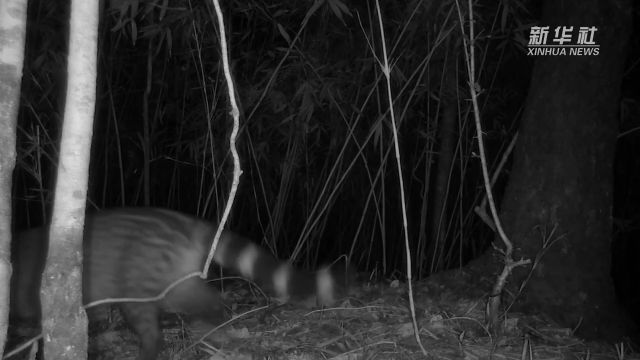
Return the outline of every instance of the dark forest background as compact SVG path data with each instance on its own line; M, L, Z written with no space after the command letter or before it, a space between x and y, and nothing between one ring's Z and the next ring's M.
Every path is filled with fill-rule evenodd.
M238 142L243 172L229 227L262 242L277 256L309 268L347 254L358 269L374 277L405 277L400 199L383 75L378 64L381 47L371 1L326 0L321 2L227 1L224 5L233 75L241 108L241 129ZM89 197L89 209L124 206L156 206L172 208L214 220L221 214L231 182L232 166L228 145L231 119L221 66L215 19L209 1L149 1L119 0L103 3L99 50L98 97L93 143ZM463 40L455 1L385 1L381 3L392 68L391 79L408 204L409 230L414 271L419 279L444 269L459 268L489 249L495 233L478 215L486 210L464 59ZM65 88L67 9L58 1L30 1L27 47L18 135L19 148L14 185L14 222L18 230L43 224L50 211ZM482 88L480 104L491 175L495 174L494 191L499 203L510 173L511 163L508 149L519 127L535 58L526 56L529 28L538 23L543 9L536 1L480 1L475 3L478 82ZM640 294L636 286L640 271L635 259L640 253L640 91L637 85L640 47L636 20L629 47L619 114L615 164L613 256L612 271L620 300L631 310L640 305Z

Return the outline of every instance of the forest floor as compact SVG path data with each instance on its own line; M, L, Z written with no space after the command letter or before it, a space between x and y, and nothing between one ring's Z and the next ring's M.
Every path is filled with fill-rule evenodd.
M498 337L493 337L484 327L484 318L486 295L475 290L481 287L462 271L452 271L446 275L414 283L415 308L421 342L428 354L425 358L415 339L410 312L406 284L396 281L388 281L375 284L363 284L353 290L351 296L331 308L320 310L303 309L291 304L267 307L254 304L237 305L243 300L254 297L245 287L232 289L225 294L226 301L238 316L216 330L203 341L198 341L204 330L189 330L173 317L172 324L164 326L164 351L160 359L216 360L229 359L288 359L292 360L331 359L340 360L363 359L532 359L609 359L613 360L640 359L640 353L629 344L610 344L584 341L572 335L572 330L557 326L540 314L508 313L504 322L504 332ZM93 359L135 359L138 350L135 338L124 326L113 326L111 330L100 333L92 342ZM490 279L486 279L487 285L482 288L491 289Z

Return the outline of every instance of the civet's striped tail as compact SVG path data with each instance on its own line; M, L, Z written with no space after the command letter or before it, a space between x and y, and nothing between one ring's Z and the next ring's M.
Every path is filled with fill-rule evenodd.
M232 232L224 232L214 255L214 261L223 268L231 269L247 279L254 281L280 302L293 302L310 306L319 305L326 306L333 305L337 299L345 294L351 272L346 272L343 267L324 267L313 273L299 270L292 267L289 263L276 260L272 255L256 244Z

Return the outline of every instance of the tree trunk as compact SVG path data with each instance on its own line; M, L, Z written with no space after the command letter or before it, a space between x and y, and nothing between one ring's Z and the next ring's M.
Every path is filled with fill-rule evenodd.
M0 40L2 56L0 60L0 102L0 153L0 354L4 353L8 323L11 268L10 261L11 227L11 208L12 178L16 157L16 128L24 55L26 28L27 0L16 0L10 1L6 0L0 4Z
M95 108L97 51L98 13L99 0L73 0L71 10L68 71L69 75L56 188L56 195L50 233L49 254L43 280L42 296L43 302L43 330L45 341L45 354L52 359L82 359L87 357L87 319L83 308L81 295L82 233L84 219L93 118Z
M516 258L529 258L533 261L541 253L544 240L549 245L527 284L519 303L532 310L542 311L585 337L617 337L622 334L624 320L618 313L610 271L610 248L612 218L613 169L614 149L617 132L617 116L626 45L631 29L632 6L628 0L570 0L564 1L546 0L541 25L550 25L550 39L556 26L574 26L574 37L579 26L597 26L597 32L594 39L601 47L598 56L547 56L537 58L520 131L520 138L514 154L514 165L502 204L501 215L507 234L516 246ZM526 270L518 270L510 283L517 288L525 278Z

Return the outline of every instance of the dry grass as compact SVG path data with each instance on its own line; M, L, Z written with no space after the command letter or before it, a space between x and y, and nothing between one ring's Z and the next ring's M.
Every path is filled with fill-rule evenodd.
M193 346L203 329L195 330L175 325L165 332L165 350L161 359L345 359L425 359L413 338L410 314L407 308L406 286L395 281L373 284L364 284L354 289L352 294L334 307L322 310L303 309L293 304L269 307L246 316L240 316L208 337L207 341ZM421 281L415 284L418 319L421 340L428 351L430 359L518 359L522 360L573 359L640 359L640 355L628 345L622 347L598 342L585 342L572 335L571 329L558 327L543 316L512 313L503 321L503 334L497 338L492 337L483 325L485 299L478 291L469 292L468 277L462 272L454 272L443 278L438 278L433 281ZM133 335L125 329L106 331L99 335L100 347L111 350L97 359L134 359L137 351ZM251 298L246 290L236 289L227 294L228 303L233 303L234 312L238 315L259 305L238 303L243 299Z

